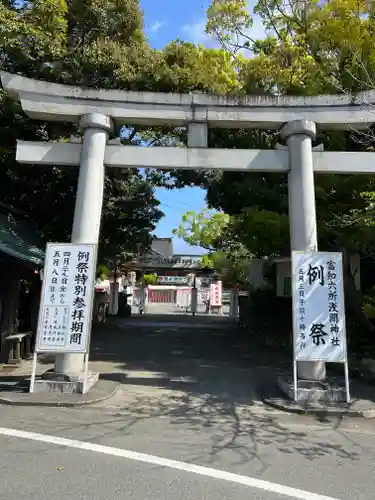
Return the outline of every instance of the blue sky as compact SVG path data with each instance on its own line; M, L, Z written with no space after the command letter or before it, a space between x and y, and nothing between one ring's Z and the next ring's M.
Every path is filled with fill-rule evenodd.
M211 0L141 0L141 4L145 17L145 32L148 37L150 45L156 48L161 48L171 41L178 38L184 40L211 46L215 43L204 33L206 14L206 10ZM199 211L205 207L205 192L197 188L187 188L180 190L171 190L157 189L157 196L161 203L161 207L166 215L160 222L156 231L158 237L172 237L172 230L178 226L184 213L190 210ZM174 253L198 253L199 249L187 245L183 240L174 238ZM261 34L261 25L256 22L253 29ZM250 8L254 5L254 1L249 1Z
M144 12L145 18L145 29L151 45L156 48L162 48L170 41L178 38L190 41L203 43L205 40L204 28L205 22L206 10L210 3L210 0L191 0L187 1L171 0L141 0L141 6Z
M175 0L141 0L141 6L144 11L145 19L145 30L151 45L156 48L161 48L171 41L178 38L201 43L204 43L204 27L205 11L209 3L198 0L181 1ZM184 213L190 210L200 211L205 205L205 191L198 188L185 188L180 190L173 190L157 189L157 196L161 203L161 208L165 215L158 225L156 232L158 237L172 237L172 230L178 226ZM200 253L200 248L192 247L185 243L182 239L174 238L174 253Z

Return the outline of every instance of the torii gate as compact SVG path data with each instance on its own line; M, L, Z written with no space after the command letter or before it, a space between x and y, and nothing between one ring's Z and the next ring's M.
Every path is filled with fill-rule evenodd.
M291 250L317 251L317 243L314 182L314 173L375 173L374 155L368 152L325 152L312 150L312 142L316 135L316 126L324 130L353 128L358 130L367 128L374 120L370 106L363 107L362 102L375 103L375 93L361 94L357 96L335 95L311 97L217 96L192 93L188 94L98 90L69 86L33 80L1 71L1 80L4 88L12 98L20 102L25 113L34 119L78 123L84 131L83 143L44 143L19 141L17 147L17 162L33 164L80 166L72 235L72 243L98 243L103 193L104 165L108 167L213 170L273 172L288 172ZM186 149L173 147L155 147L149 148L117 145L107 141L118 125L159 125L186 126L188 130L188 144ZM274 150L207 149L208 127L225 128L259 128L280 130L280 137L287 147ZM73 380L83 377L83 354L59 354L56 359L55 372ZM325 364L321 362L299 362L300 377L309 380L321 380L325 378Z

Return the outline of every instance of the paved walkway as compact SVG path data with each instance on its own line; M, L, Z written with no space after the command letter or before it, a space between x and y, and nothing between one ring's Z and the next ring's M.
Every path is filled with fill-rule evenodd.
M129 394L164 394L172 392L176 394L188 394L192 397L210 396L212 398L239 404L252 404L254 400L259 400L255 379L275 379L275 366L286 366L286 360L269 351L261 352L255 348L249 337L238 329L227 316L193 316L173 314L175 315L154 315L138 316L127 319L111 319L103 326L93 331L90 359L90 370L100 372L102 380L117 380L123 383L125 392ZM53 366L51 357L40 355L36 374L41 374ZM12 377L21 377L31 372L31 362L25 362L22 366L11 373Z
M95 329L92 336L90 360L90 369L101 374L102 383L117 382L121 384L121 389L101 404L118 408L130 407L142 412L164 413L172 410L197 412L197 408L225 409L242 406L262 405L262 399L279 407L284 405L275 384L278 374L291 373L291 360L282 353L261 346L247 333L241 330L226 316L219 316L172 314L149 314L125 319L111 319L103 326ZM359 413L366 411L375 412L375 389L352 380L351 387L353 402L350 409ZM31 362L27 362L10 374L9 382L21 380L31 373ZM40 355L37 370L38 376L53 367L52 358ZM102 386L99 391L113 393L112 386ZM285 406L288 411L296 410L288 401ZM3 390L0 395L6 397Z
M184 405L211 404L250 405L260 401L256 380L260 378L271 380L276 376L271 353L256 351L248 336L242 332L227 317L185 316L158 316L154 315L124 320L117 320L109 336L106 331L97 332L93 339L91 358L93 363L111 363L112 373L101 371L103 377L116 377L120 371L123 375L123 391L127 398L133 397L132 404L137 400L141 406L145 400L153 401L152 405L159 404L163 407L167 401L184 401ZM277 359L277 364L279 369L285 365L286 359Z

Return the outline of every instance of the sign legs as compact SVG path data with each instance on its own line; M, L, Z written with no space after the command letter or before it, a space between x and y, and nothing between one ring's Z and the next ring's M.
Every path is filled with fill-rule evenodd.
M34 350L32 366L32 371L29 389L29 392L32 393L34 392L35 382L36 375L37 361L37 351L36 349Z

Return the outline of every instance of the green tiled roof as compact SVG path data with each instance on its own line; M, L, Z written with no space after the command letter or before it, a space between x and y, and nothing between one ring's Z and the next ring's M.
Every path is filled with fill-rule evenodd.
M5 209L0 212L0 251L18 259L40 266L44 265L45 245L38 236L27 219L22 220L17 215L13 215L11 212L5 213Z

